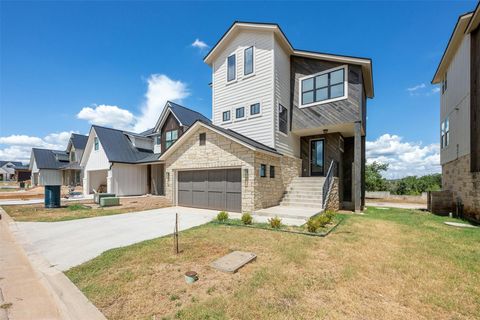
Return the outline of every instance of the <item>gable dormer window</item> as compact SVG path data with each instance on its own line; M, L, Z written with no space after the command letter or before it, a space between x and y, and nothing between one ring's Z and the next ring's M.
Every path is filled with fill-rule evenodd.
M253 46L250 47L245 49L244 52L244 75L248 75L253 73L254 71L254 50Z
M166 139L165 140L165 147L168 148L177 140L178 136L178 131L176 130L170 130L172 131L167 131L165 135Z
M94 150L99 150L99 144L98 137L94 137Z
M234 53L227 58L227 81L234 81L236 78L236 56Z
M303 107L331 102L347 98L347 66L342 66L342 67L331 69L309 76L299 79L300 85L300 106Z
M445 75L442 82L442 94L444 94L446 92L447 88L447 75L448 75L446 71L445 74Z
M155 139L155 144L157 145L161 145L161 136L159 135L160 136L156 136Z

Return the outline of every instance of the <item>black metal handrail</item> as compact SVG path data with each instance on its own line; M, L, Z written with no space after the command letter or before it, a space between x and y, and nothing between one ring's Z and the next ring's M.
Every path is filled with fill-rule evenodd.
M327 198L330 191L336 164L334 160L332 160L326 175L323 187L323 189L322 208L325 209Z

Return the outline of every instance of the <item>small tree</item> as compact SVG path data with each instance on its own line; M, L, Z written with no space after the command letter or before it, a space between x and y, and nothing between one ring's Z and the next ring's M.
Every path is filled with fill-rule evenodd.
M379 163L375 161L372 163L366 165L365 174L365 185L367 191L386 191L388 187L387 179L383 178L381 173L387 171L389 164L387 163Z

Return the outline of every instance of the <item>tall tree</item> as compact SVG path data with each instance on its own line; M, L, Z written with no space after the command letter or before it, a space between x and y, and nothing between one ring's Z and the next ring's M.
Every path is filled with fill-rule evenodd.
M387 191L388 185L387 180L383 177L381 173L387 171L389 164L387 163L379 163L375 161L372 163L366 165L365 176L366 191Z

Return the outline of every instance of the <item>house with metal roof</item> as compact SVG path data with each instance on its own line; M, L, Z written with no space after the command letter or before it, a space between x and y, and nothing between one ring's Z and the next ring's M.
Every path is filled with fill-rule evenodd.
M73 186L80 185L83 181L83 169L79 163L84 151L86 143L88 137L83 135L72 133L67 146L66 150L57 150L33 148L31 153L29 169L31 172L31 177L32 185L66 185Z
M16 161L6 161L0 160L0 181L8 181L15 180L15 168L17 167L21 167L24 165L20 162Z

